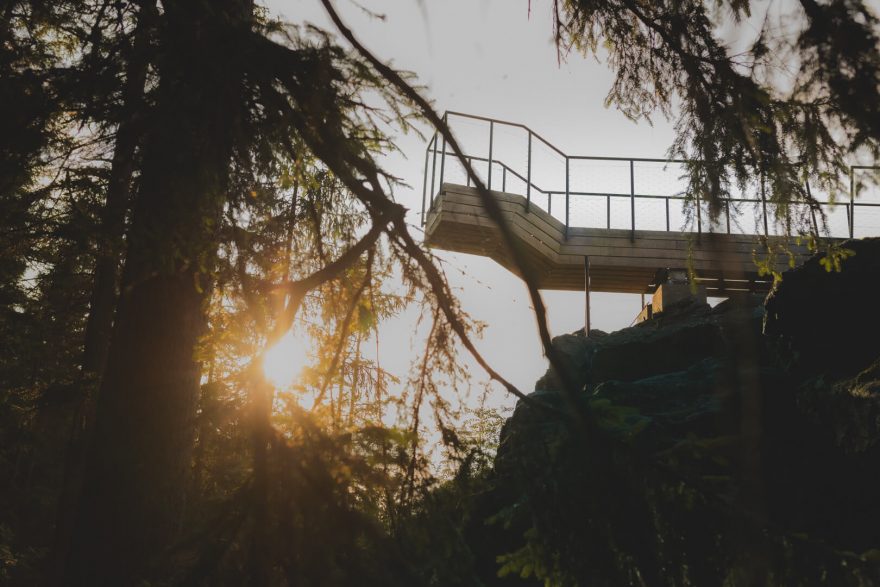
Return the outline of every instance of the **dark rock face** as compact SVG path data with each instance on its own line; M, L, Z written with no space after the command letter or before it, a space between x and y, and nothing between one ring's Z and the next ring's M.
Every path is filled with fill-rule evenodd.
M680 371L720 351L722 347L721 331L718 325L709 321L689 322L651 330L643 328L627 329L605 339L597 346L590 363L590 381L594 383L611 380L632 381L659 374Z
M814 423L823 427L833 436L835 444L842 448L848 455L880 451L880 358L865 370L853 377L829 384L821 378L808 381L799 390L797 397L798 409Z
M843 260L841 272L827 271L820 256L811 257L802 267L786 272L782 281L767 298L765 331L768 336L779 337L789 344L798 368L811 372L831 371L836 374L849 373L865 366L880 354L880 259L880 238L846 241L843 247L854 252L853 256Z
M576 333L554 337L551 342L561 355L569 370L569 374L576 383L579 390L585 384L584 374L595 346L594 340L583 335L583 330ZM536 391L561 389L562 383L557 374L549 369L538 381L535 386Z
M647 377L636 381L608 380L597 386L589 404L595 410L598 424L604 431L624 440L637 439L641 442L650 444L650 450L671 449L681 440L692 434L713 434L717 432L717 419L725 401L729 401L729 397L721 392L707 393L709 389L716 389L721 366L716 359L705 359L684 370ZM605 410L615 406L638 406L639 410L634 410L620 421L613 417L607 420L602 417Z
M584 337L582 332L553 340L583 391L566 399L553 372L543 376L531 397L552 407L556 412L520 404L504 427L494 469L496 489L483 502L498 528L505 528L507 551L499 559L503 573L559 584L634 585L880 585L880 337L873 297L880 274L880 240L848 243L857 254L844 262L844 273L827 273L817 259L788 274L765 305L753 298L725 302L712 309L702 305L684 306L632 328ZM558 416L573 405L580 407L578 415Z

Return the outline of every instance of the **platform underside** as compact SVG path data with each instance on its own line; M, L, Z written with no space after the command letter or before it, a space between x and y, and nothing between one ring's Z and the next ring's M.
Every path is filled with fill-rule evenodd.
M699 235L691 233L593 228L569 228L567 237L564 224L535 205L526 210L526 199L519 195L493 191L527 263L527 269L536 277L540 289L584 291L585 287L584 257L589 258L592 291L631 293L652 293L656 285L655 278L659 269L692 267L699 282L706 285L709 296L725 296L739 293L767 291L772 280L758 276L752 252L762 250L759 238L752 235L705 233ZM490 257L516 274L520 274L501 241L500 232L483 208L476 189L453 184L443 184L426 218L426 244L435 248ZM810 254L806 248L792 245L791 249L798 264ZM788 269L788 257L781 254L779 270Z

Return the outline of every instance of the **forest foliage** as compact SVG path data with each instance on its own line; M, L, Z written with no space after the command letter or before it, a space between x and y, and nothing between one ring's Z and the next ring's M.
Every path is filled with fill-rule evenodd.
M393 195L404 188L379 157L395 148L394 134L436 126L459 155L461 150L410 74L394 70L360 44L327 0L323 1L337 32L278 20L251 0L10 0L0 10L0 342L6 351L0 369L0 578L11 583L92 584L478 584L482 577L514 568L513 559L482 561L463 531L475 522L472 497L488 490L501 416L485 409L467 410L452 396L469 382L459 352L470 352L501 388L530 404L536 403L480 357L471 340L481 328L461 310L434 258L410 232L405 211ZM732 185L760 175L778 216L794 234L820 235L803 211L816 209L807 181L840 194L840 173L854 157L876 157L880 132L880 56L877 15L859 0L796 2L790 35L775 36L769 18L748 48L733 55L717 34L719 21L748 19L755 6L746 0L666 2L557 0L553 5L559 50L597 54L617 73L607 101L635 120L677 115L678 138L670 155L689 158L689 193L709 201L714 213ZM382 369L380 323L416 306L426 338L407 375ZM294 330L307 333L315 348L311 364L295 385L276 390L265 375L265 353ZM577 391L552 346L540 294L524 273L546 354L572 395ZM495 204L472 168L468 170L517 261L519 257ZM556 409L573 422L589 423L575 398ZM430 456L429 439L440 439L445 461L440 472ZM778 79L786 58L798 66L789 79Z

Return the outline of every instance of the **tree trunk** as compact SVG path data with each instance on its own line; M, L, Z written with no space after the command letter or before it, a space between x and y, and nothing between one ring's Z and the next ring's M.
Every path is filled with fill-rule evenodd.
M109 345L113 314L116 308L116 293L125 219L129 207L135 152L142 138L144 110L145 106L144 91L149 61L149 48L151 33L157 16L155 2L141 2L131 55L126 70L126 78L123 94L122 116L117 131L107 191L107 197L102 216L101 234L98 245L93 287L90 297L90 309L86 325L82 368L84 373L97 377L103 369Z
M240 41L249 29L252 7L250 0L184 0L164 2L156 114L145 142L140 187L130 231L116 319L96 407L96 419L68 563L67 583L73 585L129 585L148 575L177 537L190 467L200 372L196 348L205 327L205 310L227 182L242 93Z
M83 394L72 420L65 459L61 494L58 501L55 532L51 558L50 585L62 582L77 501L79 497L88 436L94 411L94 390L103 369L109 344L113 315L116 309L118 269L122 252L125 218L130 206L132 180L135 162L135 152L141 141L145 103L144 94L149 58L149 45L157 14L155 2L141 2L130 55L126 67L121 118L117 130L97 251L89 312L85 329L84 348L81 368L84 378Z

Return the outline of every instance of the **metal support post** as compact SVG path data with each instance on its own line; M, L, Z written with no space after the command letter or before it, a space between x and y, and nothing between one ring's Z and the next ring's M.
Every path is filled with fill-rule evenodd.
M431 179L431 196L430 194L431 201L430 210L433 210L434 204L434 190L436 171L436 164L437 152L436 148L437 140L437 133L435 132L432 142L433 147L433 157Z
M492 174L493 154L494 132L494 121L490 121L489 147L488 162L488 189L492 190L491 189L492 183Z
M702 231L701 226L701 205L699 192L697 192L696 195L697 224L698 232L698 243L701 239L701 235Z
M526 206L526 212L529 212L530 208L531 183L532 159L532 135L531 131L528 131L528 147L527 170L527 183Z
M766 238L769 233L768 226L767 205L766 200L765 183L765 175L763 169L760 175L760 179L761 183L760 190L762 202L763 217L764 235Z
M611 196L606 194L606 228L609 229L611 228Z
M635 200L634 177L634 161L630 159L630 174L631 208L631 242L635 243Z
M430 149L426 148L425 155L424 175L423 180L423 193L421 211L421 226L425 226L426 203L427 195L427 182L428 172L429 150Z
M849 237L852 238L854 237L854 214L855 210L854 205L855 190L854 175L854 167L850 166L850 194L849 219Z
M670 198L666 196L665 201L665 207L666 231L669 232L670 230L670 215L669 202Z
M565 205L565 239L568 240L569 227L570 191L569 181L570 177L569 172L569 159L567 156L565 160L566 164L566 182Z
M819 230L815 215L815 209L813 206L813 200L810 186L808 181L805 181L805 186L807 195L810 201L809 203L811 220L816 237L819 237Z
M441 161L440 180L440 184L439 186L442 190L442 185L444 180L445 172L445 164L446 146L447 146L445 133L443 136Z
M591 286L590 279L590 264L588 256L584 256L585 292L585 335L589 335L591 328L591 318L590 295Z

